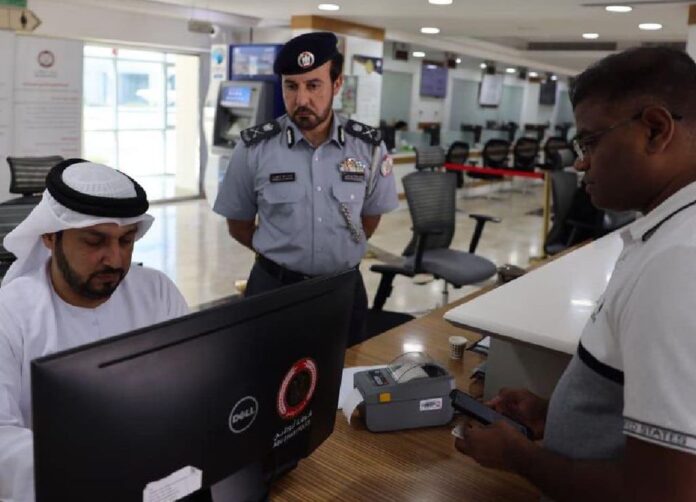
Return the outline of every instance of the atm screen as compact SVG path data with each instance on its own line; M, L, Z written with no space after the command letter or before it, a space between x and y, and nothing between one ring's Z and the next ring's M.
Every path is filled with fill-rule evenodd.
M233 85L222 88L222 92L221 105L227 107L251 107L252 89L253 88L244 86Z

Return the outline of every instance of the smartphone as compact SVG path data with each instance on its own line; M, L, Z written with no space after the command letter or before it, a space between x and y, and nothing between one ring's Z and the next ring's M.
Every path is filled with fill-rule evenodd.
M453 408L473 418L486 425L491 424L500 420L503 420L517 429L530 439L531 435L530 430L525 426L501 414L478 401L469 395L455 388L450 394Z

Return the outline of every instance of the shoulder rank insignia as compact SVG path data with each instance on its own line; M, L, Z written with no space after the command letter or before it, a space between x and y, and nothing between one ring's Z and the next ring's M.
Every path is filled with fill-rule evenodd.
M382 139L381 131L377 128L376 128L351 120L346 123L345 132L366 142L373 145L379 145Z
M264 140L271 138L281 132L280 124L274 120L241 131L241 139L247 147L254 145Z

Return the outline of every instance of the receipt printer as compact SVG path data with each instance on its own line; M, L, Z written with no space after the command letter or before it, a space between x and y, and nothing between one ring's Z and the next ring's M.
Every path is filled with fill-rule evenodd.
M377 432L444 425L452 421L453 411L449 395L454 387L453 377L443 368L422 352L409 352L400 356L387 367L359 372L354 375L354 386L362 395L361 413L369 431Z

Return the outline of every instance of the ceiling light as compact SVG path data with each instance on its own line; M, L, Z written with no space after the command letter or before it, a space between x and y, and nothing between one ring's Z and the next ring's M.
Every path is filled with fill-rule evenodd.
M532 71L527 75L531 78L536 78L540 75L536 72Z
M318 5L318 9L320 10L329 11L337 11L341 8L336 4L324 3Z
M557 75L551 75L550 78L552 81L556 81L558 79Z
M583 33L582 36L584 39L593 40L599 38L599 34L597 33Z
M485 69L487 68L487 64L486 63L482 63L479 65L481 69Z
M435 27L422 27L420 30L421 33L426 34L438 34L440 31L440 29Z
M435 5L451 5L453 1L454 0L428 0L430 4Z
M639 24L639 29L649 31L653 31L662 29L662 24L656 23L643 23Z
M605 10L609 12L618 13L627 13L632 11L633 10L631 6L619 5L610 5L605 7Z
M458 64L461 64L462 60L461 58L456 58L455 62Z
M511 67L510 68L506 68L506 72L510 74L515 73L516 71L516 69Z
M422 58L426 56L425 52L421 51L414 51L413 53L412 51L412 56L418 58Z

